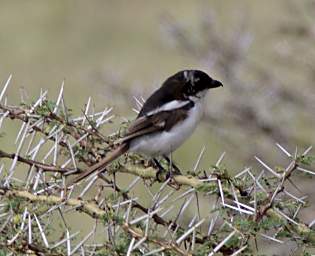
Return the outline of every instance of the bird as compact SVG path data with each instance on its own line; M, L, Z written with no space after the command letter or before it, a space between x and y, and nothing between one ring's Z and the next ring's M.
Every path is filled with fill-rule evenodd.
M143 154L152 157L162 156L169 160L168 155L174 151L188 139L202 119L206 105L205 101L205 97L209 89L211 89L224 86L221 82L212 78L206 73L200 70L187 70L180 71L169 77L162 83L161 87L154 92L144 103L136 119L132 121L127 129L126 133L117 143L117 148L110 152L101 160L97 163L89 167L72 180L69 185L70 186L80 181L95 172L99 174L104 171L105 167L120 156L127 152L133 152Z

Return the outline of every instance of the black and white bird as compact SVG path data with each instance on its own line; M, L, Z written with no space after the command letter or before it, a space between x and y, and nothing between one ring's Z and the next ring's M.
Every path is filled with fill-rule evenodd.
M124 137L118 143L119 146L98 163L90 167L72 181L70 185L76 183L95 172L101 173L108 164L123 154L128 151L144 154L151 157L162 156L167 156L178 148L193 132L202 118L205 107L205 96L208 90L217 87L223 86L221 82L213 79L203 71L197 70L184 70L178 72L166 80L159 89L154 92L146 101L143 106L136 119L131 122Z

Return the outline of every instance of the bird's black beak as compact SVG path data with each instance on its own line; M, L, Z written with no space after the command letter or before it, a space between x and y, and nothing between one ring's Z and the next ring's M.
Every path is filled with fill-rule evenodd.
M223 87L223 84L219 81L213 79L210 84L208 88L211 89L212 88Z

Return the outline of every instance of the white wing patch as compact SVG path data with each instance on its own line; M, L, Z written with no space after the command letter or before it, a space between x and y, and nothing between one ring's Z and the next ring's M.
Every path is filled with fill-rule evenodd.
M158 113L162 111L168 111L177 109L182 107L189 103L189 101L186 101L174 100L162 105L162 106L147 113L146 115L152 115Z

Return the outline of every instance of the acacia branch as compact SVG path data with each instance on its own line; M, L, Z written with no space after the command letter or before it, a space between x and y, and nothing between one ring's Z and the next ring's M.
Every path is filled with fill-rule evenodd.
M73 124L69 122L61 121L63 119L56 115L50 112L48 115L38 115L38 117L30 116L25 109L16 107L14 108L4 106L0 104L0 108L5 112L8 112L8 117L11 119L15 119L20 120L26 123L31 119L34 119L33 123L41 119L42 119L48 124L58 121L60 125L64 125L63 132L70 135L77 140L86 133L93 135L97 134L100 139L99 133L94 131L94 129L87 129L78 125ZM84 140L80 140L79 144L83 149L87 151L96 158L97 157L93 149L92 145L88 145ZM48 132L41 128L33 124L32 129L35 131L40 133L52 141L55 141L54 137L50 137ZM58 144L66 149L68 146L64 141L59 141ZM83 158L79 160L87 163L91 163L91 162ZM101 141L106 141L102 136Z
M22 157L15 154L10 154L0 150L0 158L5 158L14 159L16 156L18 162L24 163L30 166L34 166L48 172L58 172L64 174L69 173L80 172L83 170L75 169L61 168L53 165L45 164ZM129 164L121 167L117 172L127 173L131 174L136 175L144 179L156 179L156 175L157 171L152 167L145 167L138 165L133 165ZM183 185L190 186L196 188L204 184L204 182L192 176L176 175L173 180L179 185ZM174 230L177 228L184 230L175 223L171 221L167 221L162 218L159 215L155 214L152 217L155 222L160 225L167 227L171 225L171 229ZM101 176L101 179L105 181L106 183L111 185L113 189L122 194L125 201L130 199L127 192L124 191L104 176ZM39 196L33 197L34 201L38 201L42 200L43 202L52 203L56 203L60 201L60 197L52 196L53 195L45 196ZM149 209L137 202L133 202L132 208L136 208L140 209L143 213L149 213ZM77 206L81 202L85 202L79 199L68 199L66 203L70 206ZM206 238L200 236L196 237L196 243L203 243ZM16 191L15 195L18 197L23 195L23 191ZM31 201L33 201L30 193L28 192L23 196L25 197L29 196ZM89 204L88 205L87 210L93 205ZM215 183L211 187L215 190ZM98 207L96 204L94 207Z
M126 164L122 166L115 172L132 174L133 175L138 176L144 179L149 179L156 180L156 177L158 170L152 167L145 167L141 165L131 164ZM206 184L209 185L209 190L213 189L217 188L216 187L215 183L210 184L197 177L196 177L189 175L173 175L172 178L175 183L180 186L182 185L185 186L189 186L194 188L197 189L202 186Z
M9 199L12 198L17 198L22 199L28 201L32 203L42 203L49 206L56 206L61 204L75 208L79 211L85 213L91 217L95 219L102 219L107 213L107 211L99 208L99 206L94 202L88 202L81 199L75 199L71 198L66 200L62 198L52 195L35 195L27 191L14 189L10 189L0 188L0 195ZM168 241L158 240L154 238L146 237L148 241L157 245L164 248L164 250L174 250L178 253L182 255L193 255L184 251L174 243L172 241ZM145 235L142 230L132 226L129 223L125 222L122 224L122 228L129 233L133 238L141 239L145 237Z
M265 182L261 184L257 181L262 177L246 169L235 176L230 174L225 168L221 168L222 155L214 167L210 170L199 172L197 168L200 159L195 163L196 171L191 175L174 175L166 181L166 174L161 174L162 180L157 180L157 170L152 166L144 165L142 159L135 162L133 157L128 154L120 166L115 164L107 166L105 171L97 175L103 182L94 197L91 193L97 177L90 179L78 186L66 188L66 178L70 175L80 173L101 160L117 138L119 133L104 139L97 129L104 123L105 111L90 115L88 113L89 100L83 116L69 121L59 108L61 92L53 112L49 111L50 105L43 105L45 109L37 108L0 106L1 122L7 117L24 122L16 140L21 139L16 154L4 152L0 148L0 158L11 159L12 163L4 183L4 187L0 188L0 197L5 202L1 205L21 204L16 208L15 214L20 217L15 224L9 215L3 233L13 228L26 231L25 222L29 220L30 230L34 230L31 221L31 214L43 216L39 213L49 207L53 212L56 208L64 221L63 214L68 212L67 208L84 213L95 219L106 221L105 229L109 240L101 245L92 244L93 248L112 250L114 254L121 255L117 250L117 237L123 233L125 242L129 243L128 252L132 252L134 243L139 243L137 248L146 252L169 251L182 255L190 255L195 252L196 248L231 255L238 250L247 247L249 238L267 230L262 224L262 219L275 220L283 224L284 229L293 233L292 237L315 244L315 234L308 226L295 219L304 201L297 197L284 199L284 210L280 209L275 198L284 191L286 180L290 181L291 175L303 162L296 155L294 161L291 154L281 147L292 163L281 173L275 171L263 163L265 169L273 173L272 177L262 174ZM147 207L139 200L134 199L132 192L116 184L116 173L129 174L137 176L127 188L132 188L141 179L160 183L158 191L146 187L153 198L151 204ZM19 175L14 174L17 162L40 169L40 172L31 173L25 182L10 182ZM202 217L198 198L202 194L208 196L213 195L218 198L217 203ZM167 218L169 204L180 200L181 205L176 217ZM87 237L71 248L70 241L66 249L75 252L81 247L89 248ZM196 202L196 211L191 220L186 219L185 210L192 206ZM232 232L226 234L226 226L217 227L217 217L211 211L220 213L218 219L228 225ZM226 243L236 231L239 235L239 242L232 245ZM27 155L23 155L23 143L28 145L28 152L35 152L30 160ZM44 172L52 172L56 181L47 183ZM25 237L20 236L13 245L17 248L23 246ZM30 151L34 138L38 133L42 140ZM256 223L255 227L247 227L238 223L239 217L243 222ZM205 232L206 224L201 227L198 223L202 223L209 218L208 232ZM40 226L45 224L38 223L39 235L46 236ZM292 218L290 212L291 206L298 208ZM43 160L38 160L46 151L46 145L50 148ZM69 237L68 224L65 222L65 231ZM57 243L70 240L70 238L64 238ZM59 206L68 206L63 212ZM274 226L270 225L267 229L273 231ZM44 246L48 248L46 240L43 238ZM48 159L53 159L53 163L47 164ZM18 237L23 231L18 231L15 236ZM7 168L6 162L0 168ZM315 174L309 170L304 170L308 173ZM33 136L26 136L29 131ZM173 215L178 210L174 207ZM75 167L59 167L70 165ZM24 206L24 214L20 214ZM87 117L92 116L93 122ZM37 210L40 204L42 210ZM65 193L70 196L66 199ZM191 223L186 226L187 220ZM28 191L25 187L33 189ZM257 190L260 194L258 200ZM27 201L33 206L29 207ZM78 167L76 162L81 162Z
M22 157L13 153L7 153L1 150L0 151L0 158L17 159L17 161L28 165L31 166L36 166L34 167L44 170L42 171L53 172L64 173L76 171L75 169L63 168L56 166L48 164L40 163L40 162L25 158Z

